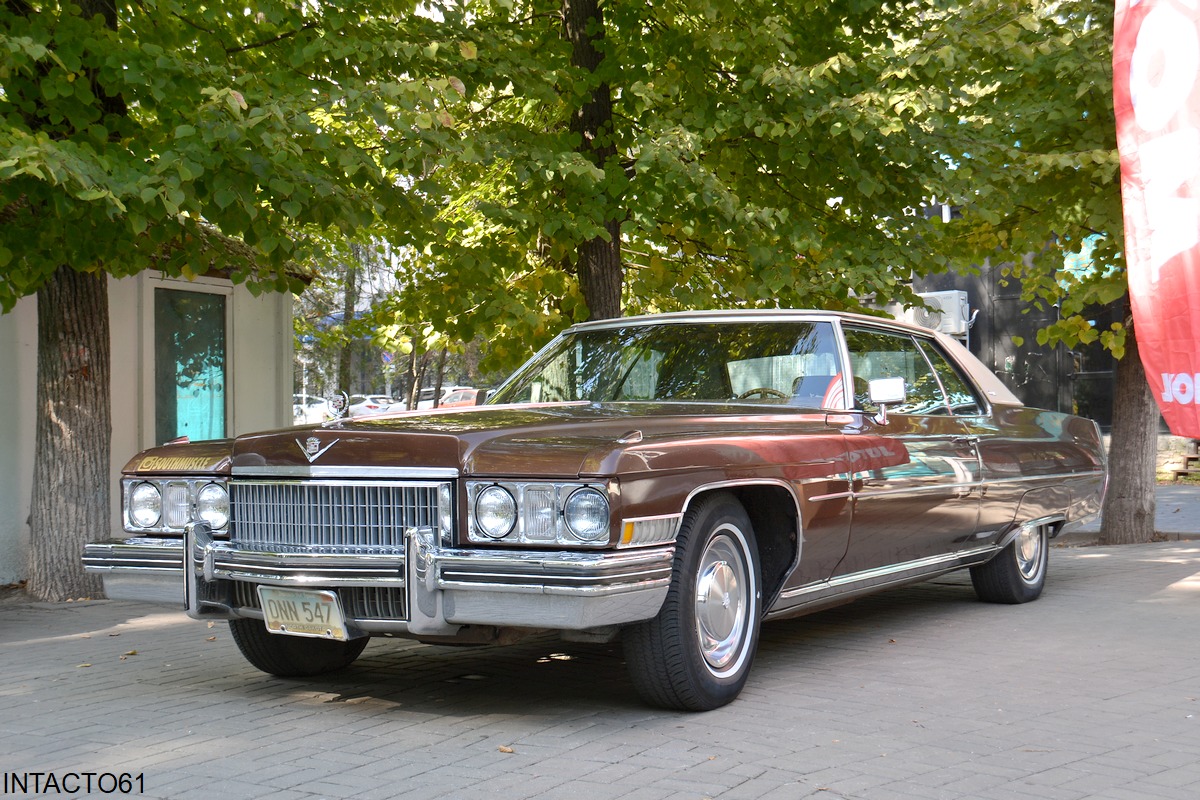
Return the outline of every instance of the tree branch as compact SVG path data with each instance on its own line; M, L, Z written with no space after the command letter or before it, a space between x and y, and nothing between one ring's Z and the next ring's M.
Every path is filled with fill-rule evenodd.
M226 53L230 55L255 49L263 48L292 37L304 31L316 27L315 21L305 24L296 30L287 32L261 41L232 48L226 48Z

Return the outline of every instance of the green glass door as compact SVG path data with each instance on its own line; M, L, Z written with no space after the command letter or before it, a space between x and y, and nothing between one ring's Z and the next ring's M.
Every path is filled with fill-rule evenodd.
M155 357L156 441L160 443L185 435L193 441L224 438L226 429L226 296L219 294L160 289L155 289Z

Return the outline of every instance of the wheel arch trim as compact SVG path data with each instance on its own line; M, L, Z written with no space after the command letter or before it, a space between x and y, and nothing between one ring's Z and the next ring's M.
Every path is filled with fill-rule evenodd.
M794 484L782 479L770 478L748 478L744 479L717 481L698 485L689 492L684 501L681 514L685 517L698 499L706 495L718 492L759 487L781 489L791 498L795 519L794 537L791 542L792 556L777 585L771 588L770 596L767 595L768 582L765 573L765 564L759 563L760 570L763 574L762 581L763 596L762 610L771 608L786 583L787 576L793 573L798 566L802 557L803 521L801 506ZM762 538L766 533L755 530L755 538ZM753 516L750 509L746 509L748 515ZM760 563L762 546L760 541Z
M1066 520L1065 514L1053 514L1030 520L1017 524L996 542L996 548L1002 550L1024 532L1043 526L1051 526L1051 530L1048 532L1047 539L1053 539L1059 529Z

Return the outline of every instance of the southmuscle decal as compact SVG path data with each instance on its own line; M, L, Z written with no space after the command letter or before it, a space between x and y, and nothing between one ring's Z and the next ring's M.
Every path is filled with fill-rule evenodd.
M137 471L205 471L214 469L220 464L220 460L209 457L172 457L146 456L137 465Z

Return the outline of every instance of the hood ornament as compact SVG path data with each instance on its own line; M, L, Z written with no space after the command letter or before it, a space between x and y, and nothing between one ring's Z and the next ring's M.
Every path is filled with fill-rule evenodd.
M331 393L325 398L331 415L335 420L339 420L347 414L349 407L349 395L344 391L340 391Z
M319 438L311 436L302 442L298 439L295 440L307 460L310 464L326 452L335 444L340 440L335 438L322 448Z

